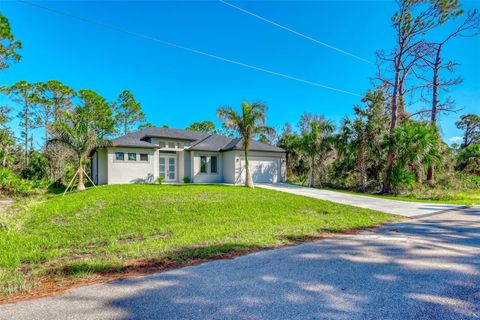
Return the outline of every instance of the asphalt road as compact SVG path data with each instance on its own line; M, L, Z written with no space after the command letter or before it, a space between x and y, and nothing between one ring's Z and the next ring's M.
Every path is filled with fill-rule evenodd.
M257 186L278 191L320 199L353 206L375 210L407 217L419 217L434 214L445 210L465 208L461 205L442 204L432 203L414 202L394 200L383 198L373 197L342 192L311 188L288 184L276 183L274 184L257 184Z
M0 319L258 319L460 319L480 319L480 209L469 208L387 226L355 235L347 235L281 249L260 252L230 260L221 260L144 277L79 288L60 296L0 306Z

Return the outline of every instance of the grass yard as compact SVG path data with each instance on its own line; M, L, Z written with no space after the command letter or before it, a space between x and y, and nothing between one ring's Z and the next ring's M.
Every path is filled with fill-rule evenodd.
M413 194L401 195L385 195L366 193L361 193L350 191L334 189L330 190L335 191L357 195L396 200L415 202L437 203L448 204L469 205L467 206L476 205L480 205L480 189L473 189L469 191L458 191L454 192L452 191L438 192L433 195L426 194L422 195Z
M145 264L160 265L166 261L175 266L231 254L235 255L254 250L286 245L328 233L368 227L383 223L395 221L400 218L388 214L259 188L252 190L240 187L213 185L118 185L102 187L68 195L62 199L60 195L17 204L8 211L0 212L0 296L18 295L40 290L47 283L63 281L73 282L97 275L127 272L141 261Z

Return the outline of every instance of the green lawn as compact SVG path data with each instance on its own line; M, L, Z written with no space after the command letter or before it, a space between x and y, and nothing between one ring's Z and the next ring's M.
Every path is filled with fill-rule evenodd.
M85 192L69 194L62 199L60 195L17 204L7 212L0 213L0 261L0 295L9 295L29 291L39 283L39 279L75 279L88 276L95 272L115 270L122 273L124 267L136 259L185 263L192 260L213 257L233 251L239 252L284 245L326 233L331 233L349 229L362 228L400 219L384 213L257 188L253 190L241 187L210 185L118 185L90 189Z
M412 194L402 195L386 195L365 193L361 193L350 191L334 189L329 190L352 194L372 197L389 199L405 201L415 202L438 203L448 204L469 205L467 206L476 205L480 205L480 189L476 189L468 191L460 191L456 192L452 191L439 192L434 195L427 195L429 194L421 195Z

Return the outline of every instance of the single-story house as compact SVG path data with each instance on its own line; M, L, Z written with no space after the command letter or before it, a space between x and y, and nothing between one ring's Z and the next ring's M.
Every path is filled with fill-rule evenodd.
M183 183L186 176L191 183L223 183L240 184L245 182L245 161L241 138L232 139L221 135L170 128L149 127L111 140L110 146L96 149L91 157L91 173L93 181L98 184L155 183L158 177L163 177L166 183ZM267 183L284 182L286 178L286 151L278 147L256 141L252 141L249 151L249 165L254 182Z

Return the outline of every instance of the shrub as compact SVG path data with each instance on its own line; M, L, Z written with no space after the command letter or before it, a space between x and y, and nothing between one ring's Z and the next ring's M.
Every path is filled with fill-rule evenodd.
M457 168L465 172L475 174L480 176L480 144L472 144L467 147L463 148L459 153L457 159Z
M191 181L190 177L184 177L183 180L183 182L187 184L190 183L191 183Z
M159 176L156 180L157 183L161 185L161 183L162 185L165 179L164 177Z
M1 193L12 196L23 196L31 194L37 191L37 187L43 187L42 182L33 182L23 179L19 177L10 170L5 168L0 168L0 189Z
M34 180L39 180L48 179L48 175L47 171L48 165L48 159L40 153L36 151L30 152L29 160L30 158L28 165L21 170L20 176L25 179Z

